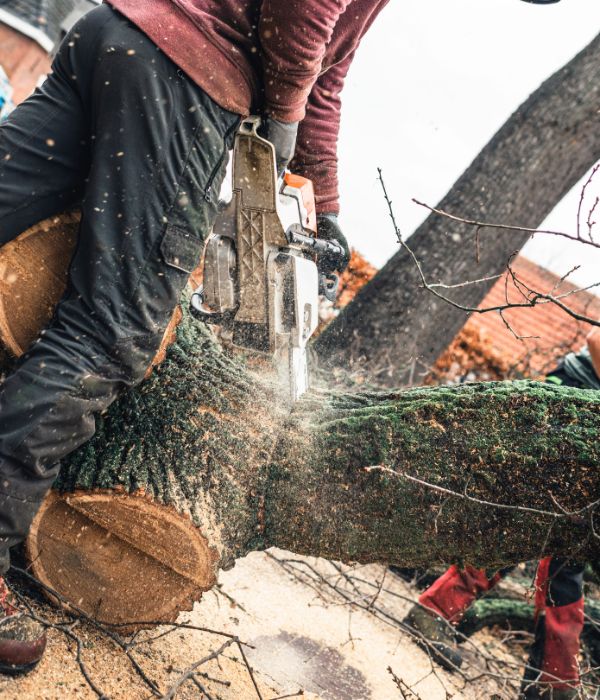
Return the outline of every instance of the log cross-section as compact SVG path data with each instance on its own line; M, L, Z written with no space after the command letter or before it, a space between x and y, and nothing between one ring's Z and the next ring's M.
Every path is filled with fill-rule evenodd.
M216 582L214 565L217 554L189 519L140 495L130 495L116 491L104 493L77 492L63 496L53 493L45 500L32 528L27 544L27 555L39 580L79 607L93 614L96 619L117 624L154 619L173 621L181 610L191 609L191 605Z

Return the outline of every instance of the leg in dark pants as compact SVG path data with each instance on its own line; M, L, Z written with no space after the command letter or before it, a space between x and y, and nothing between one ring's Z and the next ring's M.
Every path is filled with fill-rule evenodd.
M580 648L580 638L584 622L583 577L584 564L557 557L543 559L539 565L536 580L536 616L535 639L531 652L528 667L525 672L522 689L523 697L532 700L539 698L565 697L576 696L576 689L579 684L579 672L577 659Z
M123 388L141 381L191 271L196 266L216 209L216 197L225 171L226 153L240 117L220 108L179 70L149 39L109 7L103 5L80 21L65 40L54 63L54 73L36 95L14 111L6 126L0 127L0 243L4 243L41 218L56 213L82 196L82 218L78 247L72 262L67 292L57 308L53 322L0 387L0 573L8 567L7 549L26 537L32 518L58 471L58 461L94 435L94 413L105 409Z

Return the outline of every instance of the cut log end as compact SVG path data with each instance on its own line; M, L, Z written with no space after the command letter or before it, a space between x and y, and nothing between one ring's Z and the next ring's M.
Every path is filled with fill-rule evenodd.
M76 247L81 216L78 211L64 213L40 222L0 248L0 345L13 357L21 356L50 322L56 306L66 289L69 265ZM167 327L158 351L146 373L146 377L151 373L152 369L164 359L168 348L174 342L177 327L182 317L181 310L177 307Z
M66 213L56 217L45 220L24 232L14 240L0 248L0 342L15 357L20 356L36 338L52 317L56 304L65 291L68 267L75 248L80 217L79 213Z
M113 491L109 492L76 492L68 494L50 493L36 516L26 545L32 573L46 586L97 620L105 623L141 627L143 622L173 622L181 610L190 610L195 601L216 583L216 569L217 553L189 519L141 494L133 495Z

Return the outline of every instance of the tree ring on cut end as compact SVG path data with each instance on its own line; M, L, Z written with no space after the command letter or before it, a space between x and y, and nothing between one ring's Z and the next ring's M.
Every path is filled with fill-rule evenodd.
M60 600L48 593L50 600L68 607L69 602L100 622L138 627L144 622L172 622L181 610L190 610L195 601L216 583L216 551L188 518L142 494L133 495L117 491L77 492L62 494L53 491L47 496L33 522L26 546L32 574L64 599Z
M45 220L31 227L0 248L0 346L5 348L14 357L20 357L38 337L41 331L49 325L57 305L64 293L67 286L69 266L77 244L81 215L79 211L70 211ZM159 348L146 373L146 378L155 366L162 362L170 345L174 342L177 327L182 317L181 309L176 307L163 337Z

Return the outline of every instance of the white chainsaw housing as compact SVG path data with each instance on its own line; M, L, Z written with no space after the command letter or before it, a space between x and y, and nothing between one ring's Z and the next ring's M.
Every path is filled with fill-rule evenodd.
M258 135L259 119L251 118L243 122L235 140L233 155L233 197L219 214L205 248L202 288L197 290L192 300L195 312L206 320L218 323L229 333L235 346L273 355L282 380L288 383L292 400L296 400L308 389L308 375L306 346L318 323L319 276L314 258L302 245L291 242L293 231L311 239L316 236L314 217L306 206L301 189L287 184L277 178L273 144Z

